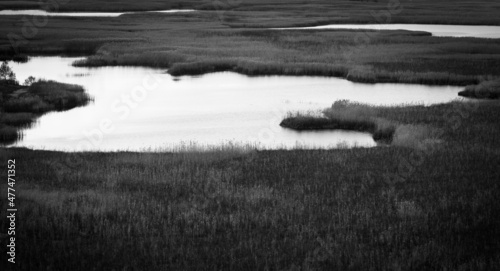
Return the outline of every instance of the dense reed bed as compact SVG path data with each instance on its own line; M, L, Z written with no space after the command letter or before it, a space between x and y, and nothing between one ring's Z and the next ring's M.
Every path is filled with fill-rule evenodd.
M7 144L12 143L21 137L20 129L30 127L38 117L45 113L53 111L63 111L88 104L92 99L81 86L60 83L52 81L38 80L29 86L25 86L0 83L0 144Z
M0 58L6 59L19 55L90 55L86 60L80 61L74 65L91 67L125 65L130 66L147 66L167 69L173 75L194 75L218 71L233 71L249 75L282 75L337 76L353 81L370 83L388 82L441 85L464 85L476 84L485 79L494 80L500 73L500 41L495 39L453 38L430 37L430 33L402 31L316 30L292 31L232 28L220 20L217 12L166 14L136 14L113 18L49 18L47 26L37 29L36 39L23 40L21 34L24 24L21 17L0 16ZM19 38L12 38L12 34L17 34Z
M325 109L322 117L315 114L296 112L298 113L290 113L281 121L280 126L298 131L323 130L346 130L366 132L372 133L374 140L381 142L390 143L393 139L398 124L376 117L376 107L368 105L352 103L348 101L342 100L334 103L331 108Z
M450 104L433 106L415 105L381 106L375 106L342 100L336 102L329 108L325 109L318 114L313 112L290 112L283 120L280 125L283 127L299 131L316 130L349 130L367 132L372 133L374 140L383 143L388 143L394 146L417 147L417 148L424 147L428 144L434 143L442 141L442 136L445 131L442 127L451 123L454 127L461 125L461 118L469 116L469 109L475 110L482 104L465 101L457 101ZM436 120L435 115L439 112L444 115L449 123ZM458 108L454 111L450 110L446 111L440 110L447 107ZM424 113L428 111L428 116Z
M459 92L460 96L479 99L500 99L500 80L493 80L491 81L484 81L479 84L467 86L463 91Z
M480 103L455 103L431 106L389 107L374 109L380 117L406 125L441 128L434 140L420 140L419 144L361 149L275 151L253 151L230 147L208 151L189 151L178 153L66 153L20 149L2 149L2 159L16 159L18 179L16 192L19 209L18 236L19 266L21 270L61 269L82 270L97 269L200 270L253 270L257 269L294 270L384 270L396 268L407 270L437 269L460 270L494 270L500 267L500 226L499 183L500 143L497 139L500 129L496 116L500 113L500 104L493 102ZM5 229L7 221L1 220L0 226Z

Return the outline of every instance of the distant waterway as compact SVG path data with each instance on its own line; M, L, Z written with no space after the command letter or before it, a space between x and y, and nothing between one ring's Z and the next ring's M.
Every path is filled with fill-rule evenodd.
M20 16L24 15L35 16L40 16L61 17L117 17L126 14L139 13L137 12L48 12L44 10L0 10L0 16ZM196 11L191 9L182 10L178 9L174 9L174 10L146 11L147 12L172 13L193 12Z
M469 25L450 25L428 24L331 24L327 25L308 27L278 28L282 30L300 29L298 30L311 29L354 29L377 30L398 30L421 31L430 32L433 36L444 37L464 37L487 38L500 38L500 26Z

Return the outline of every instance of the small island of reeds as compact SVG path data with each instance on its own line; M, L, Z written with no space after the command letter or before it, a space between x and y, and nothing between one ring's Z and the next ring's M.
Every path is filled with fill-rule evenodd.
M0 80L0 144L11 144L18 140L22 137L20 130L24 128L29 128L39 116L52 111L63 111L88 104L92 98L87 94L82 86L51 81L41 80L29 82L30 85L20 85L16 80Z
M368 105L353 103L343 100L334 103L331 108L323 110L322 116L313 115L308 113L289 113L287 117L280 122L280 126L298 131L315 130L346 130L364 132L368 132L372 134L375 141L389 143L392 141L396 128L395 124L380 118L376 117L375 108Z
M475 85L471 85L467 86L464 90L458 93L458 95L465 97L477 99L500 99L500 80L491 80L489 81L484 81L479 84Z

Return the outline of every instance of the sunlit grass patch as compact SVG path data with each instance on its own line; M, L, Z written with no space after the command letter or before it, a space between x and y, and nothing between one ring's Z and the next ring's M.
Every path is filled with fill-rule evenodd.
M392 144L396 146L400 146L418 148L425 148L431 145L442 143L444 141L440 137L439 131L435 128L423 125L413 125L406 124L402 125L398 125L394 133Z
M391 145L415 148L427 148L443 142L442 135L442 130L439 129L439 125L433 125L426 119L428 115L424 112L428 107L417 105L376 106L346 101L337 101L329 108L323 110L322 115L306 113L289 113L284 119L281 124L282 126L300 131L309 130L336 130L336 129L368 132L373 135L374 140L385 143L390 143ZM440 121L452 121L446 118ZM455 112L447 111L448 115ZM457 106L459 104L451 103Z
M34 83L29 87L28 87L26 92L15 97L8 98L2 105L4 111L8 113L27 113L40 114L55 110L59 111L71 109L75 107L86 105L91 99L90 97L81 86L58 83L54 81L45 81L41 80Z

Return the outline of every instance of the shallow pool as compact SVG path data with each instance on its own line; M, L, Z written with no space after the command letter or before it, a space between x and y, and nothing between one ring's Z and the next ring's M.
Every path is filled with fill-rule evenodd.
M314 111L328 107L337 100L344 99L377 105L402 104L431 104L448 102L457 98L459 87L400 84L369 84L355 83L339 78L282 76L268 76L252 77L230 72L222 72L193 77L189 76L173 77L164 70L138 67L118 67L84 68L70 66L78 58L44 57L33 57L28 63L10 63L20 82L31 76L81 85L95 98L95 102L87 106L63 112L50 113L41 117L35 126L24 131L24 138L14 145L43 149L72 151L79 150L121 150L170 149L183 142L195 142L200 145L216 145L230 142L245 145L251 145L263 149L292 148L298 146L305 148L322 148L362 146L371 147L376 145L370 134L344 131L298 132L282 128L278 125L288 112L303 111Z

